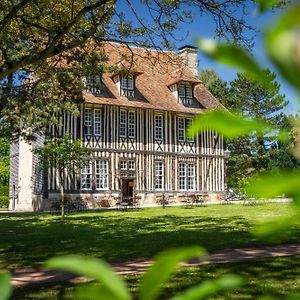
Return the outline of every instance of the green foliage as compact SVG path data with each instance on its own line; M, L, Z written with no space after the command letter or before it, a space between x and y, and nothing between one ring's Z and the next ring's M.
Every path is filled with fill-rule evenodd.
M264 12L268 10L274 6L279 2L281 1L278 0L257 0L255 1L259 4L259 8L260 12Z
M2 273L4 272L0 273L0 300L5 300L9 299L10 296L12 292L12 288L10 284L10 277L9 273Z
M90 258L86 258L78 256L68 256L64 257L54 258L46 262L45 267L63 270L90 277L102 283L102 287L89 286L79 287L76 294L79 300L88 297L95 299L119 299L121 300L132 299L129 292L128 288L122 278L118 277L106 263L100 260ZM157 298L162 287L162 284L166 282L179 263L184 261L192 257L198 257L204 254L203 249L198 247L170 249L159 254L156 258L154 263L144 275L141 282L140 289L140 300L153 300ZM175 296L171 299L176 300L190 300L203 299L208 296L214 295L220 290L237 288L242 285L242 280L239 276L227 275L213 281L207 281L187 290L186 292Z
M180 248L167 250L158 255L155 259L156 263L149 269L143 277L140 287L140 300L152 300L156 299L159 294L162 284L166 282L174 271L180 262L184 261L192 257L198 257L202 256L205 252L204 250L198 247L192 248Z
M0 208L8 208L9 204L9 197L6 195L2 196L0 196Z

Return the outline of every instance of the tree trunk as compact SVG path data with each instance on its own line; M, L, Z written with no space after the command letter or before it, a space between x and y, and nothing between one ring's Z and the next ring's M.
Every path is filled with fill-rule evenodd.
M65 215L64 198L64 182L62 173L60 171L59 178L60 190L61 206L61 220L63 223L65 219Z

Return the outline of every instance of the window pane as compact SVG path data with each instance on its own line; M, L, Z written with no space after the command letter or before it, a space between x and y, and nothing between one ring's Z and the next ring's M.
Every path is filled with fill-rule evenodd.
M155 180L155 189L160 190L162 190L164 186L164 166L163 162L155 162L154 168Z
M126 111L122 110L120 112L120 137L126 137L127 133L126 131L127 123L127 116Z
M92 187L92 177L91 162L89 161L84 163L83 162L81 169L81 189L91 189Z
M188 164L188 166L187 171L188 169L187 184L188 185L187 188L189 190L195 190L195 165L193 164Z
M99 109L95 109L94 112L94 135L100 136L101 134L101 110Z
M184 163L179 163L178 168L178 184L179 190L186 190L186 164Z
M155 118L155 139L160 140L164 139L163 138L163 116L161 115L156 115Z
M107 189L108 189L108 160L96 160L95 163L95 175L96 185L96 189L102 189L100 190Z
M135 170L135 161L131 160L129 161L128 162L128 169L131 170Z
M87 135L91 135L92 133L92 110L89 108L85 108L84 113L84 134Z
M178 118L178 140L180 141L184 141L185 139L185 119L183 118Z
M135 112L131 111L129 111L128 114L128 137L130 138L134 138L135 136Z
M121 160L123 161L120 161L120 169L123 170L127 170L127 162L125 160Z
M186 119L186 128L187 132L186 137L187 141L192 142L194 142L194 138L193 136L188 134L188 131L189 129L192 125L193 120L191 119Z

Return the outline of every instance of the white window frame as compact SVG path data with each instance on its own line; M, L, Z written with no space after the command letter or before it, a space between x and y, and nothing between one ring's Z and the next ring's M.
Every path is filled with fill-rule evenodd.
M83 190L91 190L92 188L92 176L93 178L92 169L92 160L91 162L90 160L83 163L82 163L80 175L80 189Z
M94 161L95 171L95 186L96 190L108 190L109 186L109 161L105 159L98 159Z
M101 75L97 75L99 74L93 76L91 75L87 75L85 78L85 86L87 91L95 96L97 96L101 95L101 94L103 87L102 79Z
M121 96L124 96L129 98L133 98L134 96L135 84L134 80L134 76L129 74L127 75L122 74L120 80Z
M192 191L194 191L196 186L196 171L195 164L193 163L187 163L187 190Z
M179 162L178 165L178 190L182 191L186 191L186 164L183 162Z
M185 126L186 128L186 141L190 142L194 142L195 141L194 137L189 135L187 132L188 128L190 128L190 125L191 127L193 123L193 119L192 118L188 118L187 117Z
M120 109L119 124L119 136L125 138L127 137L127 111L122 109L121 111Z
M135 111L128 111L128 138L135 138L135 127L136 127L135 125L136 121L135 123L136 116Z
M193 87L191 84L187 83L180 83L178 86L178 102L184 105L190 105L192 104L193 94Z
M123 170L127 170L127 161L125 160L120 160L119 164L120 170L125 171Z
M133 171L136 169L135 166L135 161L133 160L128 160L127 167L128 165L128 170Z
M89 136L92 135L93 130L92 125L92 109L90 108L85 108L84 111L84 134L85 136Z
M94 135L97 136L101 136L102 130L102 110L100 109L94 109ZM97 115L98 113L98 117Z
M155 140L163 140L163 129L164 123L163 115L161 114L155 114L154 121L154 136Z
M154 189L157 190L164 190L164 162L162 161L155 161L154 164Z
M178 140L180 142L184 142L186 137L186 131L185 133L186 129L185 118L183 117L178 117L177 120L177 124Z

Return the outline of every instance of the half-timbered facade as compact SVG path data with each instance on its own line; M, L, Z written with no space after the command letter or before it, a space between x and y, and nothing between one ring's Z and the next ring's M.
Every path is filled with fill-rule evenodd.
M92 208L98 205L111 206L124 197L137 197L142 204L154 203L163 195L176 201L185 195L207 192L212 197L224 192L224 163L223 140L209 129L196 137L192 137L187 134L187 128L192 124L194 116L208 109L218 107L219 103L207 90L197 77L197 52L195 48L188 46L181 48L178 54L132 47L130 50L121 44L106 43L100 51L104 51L108 58L107 64L117 66L115 73L105 73L93 78L84 78L86 88L84 92L85 102L80 108L81 116L62 115L59 133L70 132L74 138L81 138L84 145L93 151L81 169L68 174L65 186L67 197L84 199ZM51 170L42 177L35 166L36 157L32 154L31 149L39 145L41 140L30 146L23 140L16 140L11 147L11 172L10 187L11 208L23 210L47 209L52 200L59 197L59 187L57 183L55 170ZM123 58L133 53L133 61ZM53 128L53 132L58 128Z

